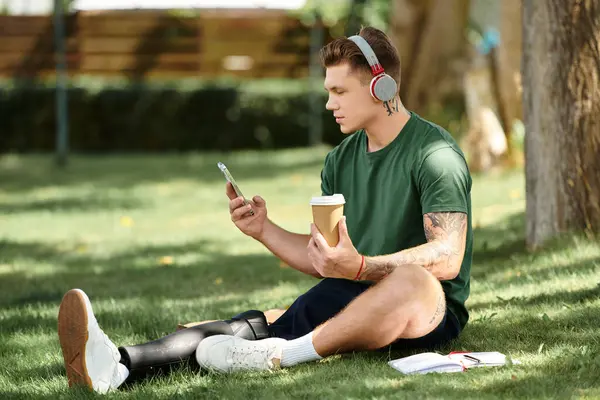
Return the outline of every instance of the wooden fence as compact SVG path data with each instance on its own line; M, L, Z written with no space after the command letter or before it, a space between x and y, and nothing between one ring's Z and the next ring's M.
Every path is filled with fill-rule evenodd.
M246 78L285 77L290 78L307 76L309 67L310 27L305 25L297 18L282 11L248 10L210 10L193 17L177 16L164 11L119 11L96 13L78 13L67 16L65 22L68 75L124 76L133 79L142 79L152 77L203 77L212 78L226 75ZM54 74L55 47L52 16L0 16L0 77L41 77ZM324 27L324 43L331 40L336 27Z

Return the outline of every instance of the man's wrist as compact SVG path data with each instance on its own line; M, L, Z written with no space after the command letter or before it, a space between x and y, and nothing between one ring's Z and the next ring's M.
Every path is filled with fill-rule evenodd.
M360 280L362 274L363 274L366 261L366 257L362 255L358 254L358 262L359 267L357 268L357 272L353 280Z
M266 246L265 240L267 239L271 229L274 225L268 218L265 218L265 222L264 223L260 234L254 237L254 239Z

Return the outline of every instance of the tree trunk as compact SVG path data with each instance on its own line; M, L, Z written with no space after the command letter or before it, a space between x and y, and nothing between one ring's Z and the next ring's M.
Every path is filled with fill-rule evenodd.
M517 119L522 119L522 97L520 85L520 72L522 48L522 33L518 23L522 20L522 13L521 0L500 0L500 17L499 22L500 44L495 53L495 60L497 69L498 112L508 140L510 142L510 135L513 123Z
M547 239L562 232L573 231L600 232L600 55L598 45L600 38L600 0L523 0L523 66L524 111L526 130L526 142L527 240L530 247L538 247Z
M429 102L453 90L460 90L461 84L460 68L455 62L464 58L466 46L465 31L469 8L469 0L395 0L392 4L389 33L400 54L402 68L400 89L401 97L406 106L418 112L424 112Z
M404 93L404 88L408 86L408 80L409 72L412 68L413 59L417 47L420 41L420 37L426 13L430 0L394 0L391 5L390 19L389 24L388 35L396 47L399 53L401 62L401 92Z

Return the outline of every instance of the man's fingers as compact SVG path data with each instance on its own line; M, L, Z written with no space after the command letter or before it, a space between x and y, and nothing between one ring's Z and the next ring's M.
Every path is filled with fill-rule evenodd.
M255 203L257 207L261 207L261 208L266 206L266 201L261 197L257 195L258 196L254 196L252 200L253 200L254 204Z
M231 201L237 197L238 197L231 183L227 181L226 186L226 194Z
M310 246L308 249L308 254L309 260L314 263L317 258L317 255L318 251L315 246Z
M244 199L241 197L237 197L230 201L229 206L230 213L232 213L238 208L244 205Z
M323 250L329 248L329 246L325 239L318 229L315 224L311 224L311 234L315 244L318 248Z
M310 260L314 263L315 261L319 259L320 254L320 250L317 247L312 238L311 238L307 247L308 256Z
M252 210L252 208L250 204L244 206L236 208L231 214L231 220L235 222L243 218L243 216L247 213Z
M340 246L340 244L344 244L349 238L348 228L347 227L346 222L346 218L344 215L340 220L338 226L339 235L340 239L338 246Z
M319 232L318 229L314 223L311 223L310 225L311 237L313 240L318 232Z

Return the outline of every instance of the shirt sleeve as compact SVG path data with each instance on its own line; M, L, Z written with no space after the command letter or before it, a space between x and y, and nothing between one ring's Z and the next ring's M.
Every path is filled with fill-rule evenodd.
M418 172L417 181L420 196L420 200L423 214L435 212L468 212L471 183L471 179L466 162L462 155L450 147L444 147L433 152L424 159Z
M323 168L321 171L321 191L323 196L328 196L333 195L334 188L333 183L333 173L334 171L332 157L330 153L326 156Z

